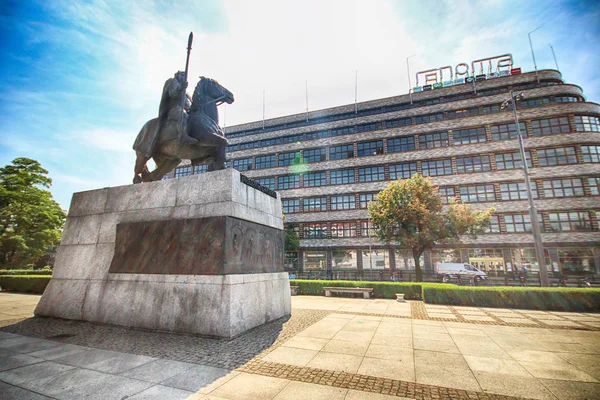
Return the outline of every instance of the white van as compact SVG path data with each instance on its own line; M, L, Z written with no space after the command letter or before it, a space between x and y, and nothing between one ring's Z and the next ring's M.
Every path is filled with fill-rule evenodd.
M456 275L460 275L462 280L463 279L473 280L474 283L487 279L486 273L477 269L469 264L455 263L438 263L435 268L436 273L442 276L442 281L446 283L452 279L456 279Z

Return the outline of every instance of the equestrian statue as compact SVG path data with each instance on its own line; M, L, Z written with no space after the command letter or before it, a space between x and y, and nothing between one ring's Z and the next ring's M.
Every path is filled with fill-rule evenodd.
M174 168L184 159L190 159L193 166L209 163L208 171L220 170L225 168L227 140L223 131L219 126L219 122L217 106L226 103L230 104L234 102L233 94L213 79L201 77L195 88L191 99L186 91L188 84L187 80L189 60L193 36L190 32L185 72L179 71L164 84L158 117L150 120L143 125L132 148L136 151L135 173L133 183L157 181ZM151 173L145 165L152 157L157 167Z

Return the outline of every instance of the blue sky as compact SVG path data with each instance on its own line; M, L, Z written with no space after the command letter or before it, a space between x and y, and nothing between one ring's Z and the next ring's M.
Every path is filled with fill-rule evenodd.
M144 122L156 116L163 82L184 66L187 35L193 30L195 37L190 63L190 86L200 74L214 78L233 92L237 102L220 109L222 122L228 126L262 119L262 96L265 91L267 119L305 111L305 81L308 81L309 108L313 110L354 102L354 76L358 69L358 100L362 101L407 93L406 57L416 54L411 60L412 81L416 71L512 52L516 65L530 72L533 68L527 33L541 26L532 36L538 69L555 68L549 44L553 45L564 80L582 86L588 101L600 102L599 52L600 26L600 3L596 1L433 1L357 1L174 1L146 1L129 2L99 0L39 1L0 0L0 165L6 165L18 156L38 159L53 178L52 192L63 208L68 208L73 192L131 183L134 157L131 145Z

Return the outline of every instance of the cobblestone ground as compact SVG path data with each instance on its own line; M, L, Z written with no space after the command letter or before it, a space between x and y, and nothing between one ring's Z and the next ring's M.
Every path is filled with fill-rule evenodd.
M436 399L455 399L502 400L522 398L551 399L600 399L600 333L600 315L428 305L421 302L399 303L387 300L327 299L321 297L302 296L295 298L292 316L259 327L229 341L179 334L149 331L86 322L44 318L24 318L15 313L0 321L0 331L100 349L221 368L242 374L223 386L223 393L246 375L283 382L297 382L323 388L336 388L347 393L365 393L353 398L382 400L397 397L423 400Z

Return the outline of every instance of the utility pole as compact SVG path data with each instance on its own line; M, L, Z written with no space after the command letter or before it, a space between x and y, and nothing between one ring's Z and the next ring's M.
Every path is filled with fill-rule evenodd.
M520 152L524 174L529 206L529 213L534 241L534 245L539 268L540 280L541 286L545 287L549 286L548 273L545 260L545 254L542 242L541 234L541 230L538 219L538 213L533 200L533 195L531 187L530 177L525 152L523 139L520 128L516 107L518 101L522 100L524 96L522 92L516 95L511 89L510 94L510 98L506 100L502 103L501 108L504 109L510 104L512 104L513 112L518 135Z

